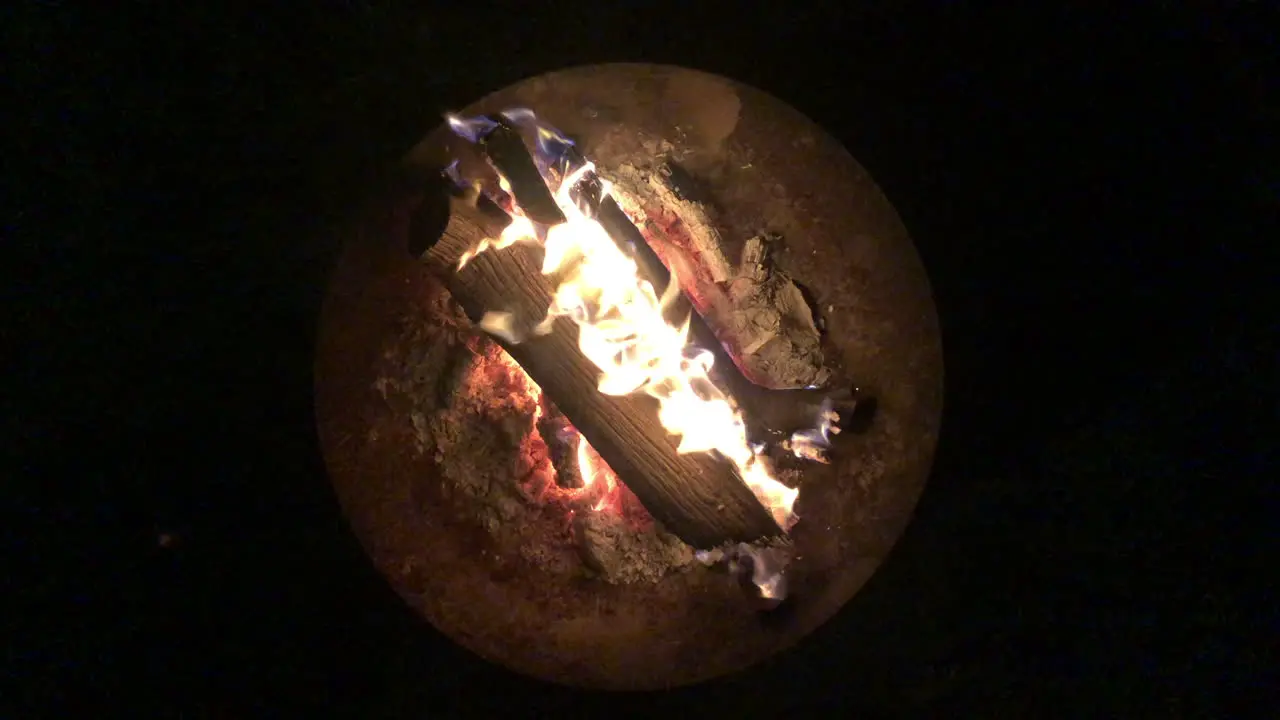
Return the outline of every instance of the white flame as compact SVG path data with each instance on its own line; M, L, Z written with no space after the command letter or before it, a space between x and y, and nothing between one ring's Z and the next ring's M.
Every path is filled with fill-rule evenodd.
M496 122L484 116L480 116L465 119L453 114L447 114L445 117L452 130L458 135L474 143L497 126Z
M514 329L513 315L508 312L486 312L479 324L482 329L513 344L521 342L522 338L517 336Z
M742 542L738 547L740 553L750 558L753 584L759 589L762 597L769 599L782 599L787 593L787 580L784 570L790 560L789 554L781 548L769 547L759 548Z
M545 229L542 273L559 273L559 283L541 330L547 332L554 317L567 317L579 326L579 348L601 371L598 389L609 396L643 392L659 401L659 420L670 433L680 437L678 453L715 451L734 464L741 478L784 530L794 524L793 506L798 492L774 479L759 450L748 445L744 421L725 395L708 378L713 355L687 344L687 322L678 327L667 322L662 311L679 290L674 277L669 284L670 295L660 299L651 284L638 276L635 261L620 250L600 224L585 214L570 197L570 190L595 167L587 161L561 182L553 195L567 221ZM512 222L496 240L486 239L460 259L459 269L481 252L508 247L517 242L539 242L538 230L516 206ZM450 116L450 126L469 140L485 123L461 120ZM602 181L601 198L609 195L609 183ZM511 330L496 321L496 328ZM513 113L512 121L525 118Z
M783 599L787 593L787 581L785 570L791 559L789 551L783 547L760 547L745 542L708 551L695 551L695 558L707 567L722 562L727 562L732 573L742 573L745 565L750 571L752 584L759 590L761 597L768 599Z
M593 450L586 439L579 434L577 445L577 459L579 471L583 481L583 491L596 493L600 499L591 507L595 511L601 511L610 505L614 505L618 502L615 477L607 467L598 465ZM604 482L602 487L595 487L603 477Z
M497 239L483 238L476 247L463 253L459 261L458 267L459 271L473 258L486 250L493 249L501 250L518 242L525 242L536 241L536 232L532 222L526 217L521 215L512 217L512 221L503 231Z
M840 428L834 424L839 418L838 413L834 411L832 401L828 398L823 401L817 425L814 429L798 431L791 435L788 445L795 456L827 463L825 451L830 445L830 434L839 434Z

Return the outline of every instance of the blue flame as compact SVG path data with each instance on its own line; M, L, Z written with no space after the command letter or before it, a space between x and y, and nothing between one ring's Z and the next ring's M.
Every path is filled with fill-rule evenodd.
M457 187L465 187L470 184L462 177L458 168L459 164L459 160L455 159L443 170L443 174L451 180Z
M518 127L527 128L536 128L538 123L537 117L533 111L527 108L510 108L499 113L503 117Z
M513 108L501 112L500 115L516 126L533 134L537 155L549 166L554 166L563 159L570 149L575 146L571 140L557 129L538 119L532 110L525 108Z
M455 134L473 143L477 143L482 138L498 126L498 123L484 116L478 116L471 118L462 118L453 114L446 114L445 117L450 127Z
M575 146L573 142L555 129L545 125L540 125L537 130L536 141L538 152L552 162L558 162L565 158Z
M550 183L566 176L578 167L584 160L576 150L575 144L559 130L540 120L533 111L527 108L509 108L497 114L520 131L533 146L532 155L540 174ZM483 115L467 118L447 113L446 119L454 133L472 143L477 143L498 126L498 122Z
M791 438L792 445L798 449L802 447L815 448L830 448L830 434L832 423L830 414L833 410L833 404L830 398L824 398L818 417L818 425L812 429L794 432Z
M530 154L538 172L547 186L553 193L558 192L562 182L583 168L587 162L572 140L557 129L539 119L533 111L527 108L509 108L498 113L499 120L483 115L464 117L451 113L444 115L452 132L475 145L496 129L504 125L518 131L531 150ZM588 216L593 215L599 201L607 190L593 170L581 175L569 195L571 201ZM454 168L448 175L453 179L457 173ZM629 240L630 249L634 252L634 244Z

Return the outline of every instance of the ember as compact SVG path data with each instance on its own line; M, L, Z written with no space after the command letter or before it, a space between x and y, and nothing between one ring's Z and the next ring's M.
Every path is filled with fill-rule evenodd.
M564 418L538 387L503 350L437 300L448 300L441 292L421 313L404 318L401 336L385 351L382 375L375 385L389 402L408 401L419 452L432 456L445 481L445 494L456 496L463 510L496 539L514 534L524 559L557 575L587 570L612 583L653 582L672 572L692 567L692 549L655 524L642 505ZM562 445L574 448L563 465L553 461L554 449ZM568 473L583 480L575 486L564 486L561 475ZM554 522L556 517L568 518L568 524Z

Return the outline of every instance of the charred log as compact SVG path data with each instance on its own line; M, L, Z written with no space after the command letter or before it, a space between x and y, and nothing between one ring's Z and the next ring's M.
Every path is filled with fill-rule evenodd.
M678 300L668 308L668 319L676 324L690 318L690 341L713 354L712 376L717 385L735 401L743 412L751 442L763 442L782 438L794 431L812 426L828 402L843 419L855 410L858 398L855 388L781 390L762 387L749 379L706 321L682 292ZM480 144L491 165L508 179L511 193L522 208L538 208L542 216L551 222L563 222L564 216L557 208L554 213L546 209L556 207L555 200L539 174L520 133L509 125L500 123ZM651 282L660 296L671 281L671 273L640 231L612 197L599 198L599 180L589 174L574 191L575 202L583 203L622 251L634 259L642 277ZM585 160L578 156L572 164L579 164Z
M478 324L491 312L510 313L512 333L528 338L517 344L495 337L637 497L654 518L687 543L698 548L713 547L729 541L748 541L782 534L781 529L728 462L710 454L678 454L676 441L658 421L656 400L645 396L607 396L597 390L598 369L577 347L578 328L567 318L558 318L547 335L534 335L531 330L543 320L551 301L554 279L540 274L539 248L528 244L482 253L457 270L460 257L484 239L497 236L505 223L477 208L474 202L456 198L449 201L447 222L429 216L435 205L425 201L410 233L432 233L443 224L443 230L433 238L414 237L412 244L429 247L422 260L437 275L469 317Z
M536 222L546 225L552 225L564 222L565 218L545 184L534 161L518 131L501 117L492 117L497 127L478 141L483 153L510 183L514 197L527 217ZM542 192L535 192L535 188L540 188Z

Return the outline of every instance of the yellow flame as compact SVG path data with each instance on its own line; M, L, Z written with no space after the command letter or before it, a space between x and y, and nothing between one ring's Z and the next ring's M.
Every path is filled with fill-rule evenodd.
M617 502L615 476L609 468L598 465L593 450L586 439L579 432L577 446L577 460L579 471L583 481L583 486L579 492L584 493L589 493L596 490L599 497L598 501L592 506L593 510L599 512ZM603 477L604 483L603 487L593 488Z
M522 241L529 241L535 239L535 230L531 221L523 215L517 215L512 217L512 222L506 227L497 239L485 238L474 248L463 253L459 261L458 267L459 271L472 259L484 251L491 249L500 250Z
M639 277L635 261L622 252L599 223L584 214L571 199L568 193L582 175L595 169L592 163L585 164L560 183L555 199L567 220L546 230L542 274L562 273L547 317L568 316L579 326L579 348L601 371L598 389L609 396L643 392L659 400L659 420L669 432L680 437L678 453L715 451L734 464L743 480L784 530L794 523L793 505L799 492L776 481L764 461L748 445L744 421L725 395L707 377L713 361L710 352L689 353L687 323L677 328L666 321L662 311L679 290L673 276L666 297L659 298L651 284ZM462 258L459 268L482 251L505 248L519 241L537 241L533 224L516 208L513 221L496 241L486 240ZM583 441L579 445L579 460L585 483L593 482L592 466ZM602 198L611 190L605 183Z

